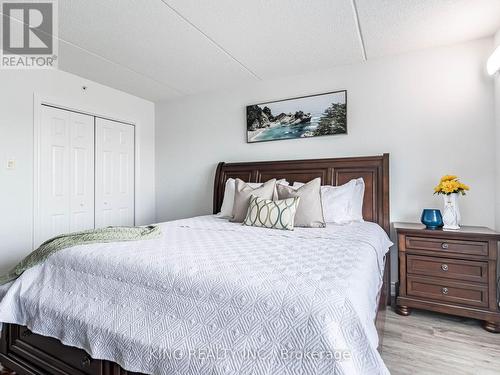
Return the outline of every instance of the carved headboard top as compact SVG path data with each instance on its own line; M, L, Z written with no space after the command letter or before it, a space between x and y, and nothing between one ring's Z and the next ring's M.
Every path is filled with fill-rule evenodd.
M318 159L256 162L228 163L221 162L218 165L215 177L213 207L214 214L219 212L222 204L226 180L230 178L239 178L248 182L264 182L272 178L285 179L289 182L307 182L315 178L320 177L323 185L341 185L352 179L362 177L365 183L365 190L363 206L363 216L365 220L378 223L388 234L390 229L389 202L389 153L378 156Z

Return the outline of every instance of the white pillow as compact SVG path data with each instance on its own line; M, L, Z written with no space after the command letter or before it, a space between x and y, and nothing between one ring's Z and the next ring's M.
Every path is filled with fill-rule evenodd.
M365 186L362 178L357 178L349 181L348 183L338 186L325 185L321 187L321 192L324 218L326 223L332 223L343 224L355 221L363 221L362 210ZM298 182L294 182L293 187L298 188L305 184Z
M235 190L235 179L229 178L226 182L225 186L225 190L223 200L221 207L221 211L215 216L226 219L231 219L233 210ZM259 187L264 183L248 183L248 185L254 189ZM285 179L277 180L277 184L281 184L287 186L290 184ZM275 191L275 197L277 197L277 193Z
M365 188L365 184L363 178L359 178L355 180L356 182L356 186L354 192L352 204L352 221L358 221L363 222L363 205Z

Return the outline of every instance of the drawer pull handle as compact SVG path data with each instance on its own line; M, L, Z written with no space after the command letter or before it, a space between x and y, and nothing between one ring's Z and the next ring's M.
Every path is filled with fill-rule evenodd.
M86 368L90 367L91 363L91 359L92 360L89 356L85 356L81 361L81 366L82 368Z
M442 249L448 249L449 247L448 243L444 242L446 243L442 243L441 246Z
M449 291L448 288L444 287L442 289L442 294L447 295Z
M32 332L28 330L26 330L22 332L21 336L23 337L27 337L31 336Z
M442 264L441 267L442 270L446 272L447 270L448 272L448 265L446 264Z

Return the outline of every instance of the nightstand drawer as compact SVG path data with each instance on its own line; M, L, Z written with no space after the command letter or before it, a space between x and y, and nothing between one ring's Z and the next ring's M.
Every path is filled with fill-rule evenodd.
M435 277L439 277L471 282L486 283L488 282L488 262L483 262L462 260L456 259L442 258L427 256L412 255L408 254L407 257L407 273L410 275L421 275Z
M444 278L438 278L411 276L407 276L407 295L411 296L464 305L480 307L488 307L488 288L486 285L454 282Z
M442 253L451 253L473 255L484 256L488 256L488 243L484 242L465 240L451 240L443 237L441 238L419 237L415 236L406 236L405 245L407 249L426 250L434 251Z

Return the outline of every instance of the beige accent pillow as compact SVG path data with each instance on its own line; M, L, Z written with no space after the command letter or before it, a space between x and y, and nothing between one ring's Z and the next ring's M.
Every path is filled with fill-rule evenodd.
M279 185L277 186L278 196L279 200L295 197L299 197L301 198L296 212L294 225L297 227L306 227L321 228L326 226L322 209L321 194L321 178L317 178L298 188Z
M221 210L216 216L220 218L227 219L232 218L232 214L234 201L235 189L235 179L230 178L226 181L223 202L221 206ZM254 183L248 182L249 186L253 188L261 187L264 183ZM287 185L288 187L289 183L284 179L280 179L275 183ZM277 191L275 191L273 199L277 200Z
M362 216L363 195L365 187L362 178L350 180L348 183L338 186L325 185L321 186L321 196L324 218L326 223L346 224L355 221L363 221ZM296 189L304 185L303 183L295 182L292 187Z
M246 216L250 202L251 195L261 198L271 200L273 199L274 192L276 188L276 179L270 180L258 187L254 188L249 184L238 178L235 181L235 193L231 222L243 222Z

